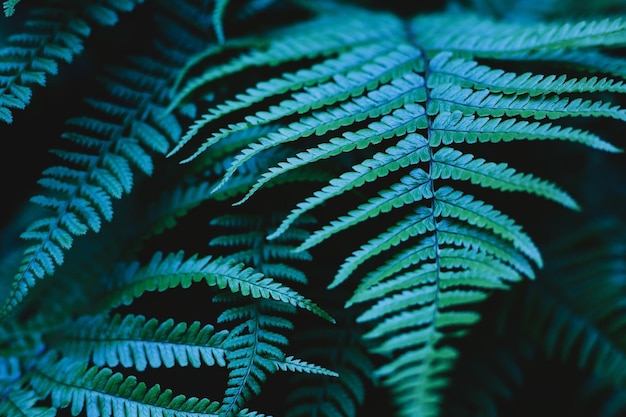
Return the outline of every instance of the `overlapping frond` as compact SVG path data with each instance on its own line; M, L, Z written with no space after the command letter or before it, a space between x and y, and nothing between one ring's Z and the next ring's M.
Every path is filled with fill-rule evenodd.
M438 391L457 355L446 343L447 338L463 334L463 330L480 318L471 305L483 300L494 290L534 275L533 268L543 266L542 256L531 238L515 220L480 197L481 189L532 194L574 210L579 207L573 198L556 184L506 164L483 159L468 151L477 144L527 140L563 140L610 152L620 150L591 131L574 128L567 123L574 118L607 118L626 121L626 110L610 98L625 91L622 76L569 76L565 67L563 74L529 72L518 74L498 67L498 60L555 54L564 48L589 50L626 44L626 27L620 18L575 23L513 24L494 21L471 15L437 14L421 15L405 20L372 12L355 14L362 24L380 28L379 19L391 19L384 34L355 35L351 30L353 8L307 5L319 18L310 21L319 28L312 38L305 25L289 27L289 40L280 33L270 33L252 50L224 64L209 65L198 59L189 68L212 75L181 82L173 107L192 99L194 91L211 86L216 79L232 73L232 63L252 56L273 57L277 50L287 49L300 34L318 42L309 56L319 58L313 65L303 59L301 68L280 77L259 81L254 87L212 105L193 123L172 155L191 145L193 138L209 132L184 161L189 162L235 134L253 126L278 125L277 129L242 147L216 189L235 177L241 166L275 148L284 148L292 154L265 171L237 204L253 198L266 185L308 166L350 155L352 165L295 206L269 238L277 239L302 215L331 201L359 191L365 194L364 201L317 229L297 249L303 251L322 244L347 230L365 230L376 221L378 232L348 256L330 286L335 287L360 271L361 281L347 304L368 303L360 321L371 327L365 337L374 341L375 351L390 359L378 373L395 394L401 415L437 415ZM326 34L324 22L342 18L342 25L333 27L333 36ZM346 26L342 47L337 47L336 33ZM298 60L297 52L284 55L290 60ZM270 61L280 67L287 59ZM477 62L489 57L489 65ZM256 62L267 66L270 60ZM388 213L401 213L395 219Z
M528 25L521 22L500 21L475 14L468 13L446 14L445 12L420 15L411 20L411 31L427 49L434 51L449 51L479 57L497 57L516 56L533 53L537 51L552 51L596 47L608 47L623 44L626 36L626 21L620 17L574 22L554 22L546 23L538 22ZM439 29L443 27L449 29L442 33Z
M59 408L70 407L71 412L76 415L84 411L88 417L104 416L123 417L147 412L154 416L165 417L173 414L183 417L218 416L219 403L205 399L175 395L168 389L161 389L159 385L148 387L133 376L125 377L120 373L115 373L109 368L88 367L84 362L75 362L69 359L58 359L53 352L38 363L35 376L31 379L31 383L39 396L44 398L49 396L54 407Z
M266 237L271 227L266 224L267 220L262 217L246 214L235 215L235 214L219 216L211 220L211 225L226 228L235 232L223 234L212 239L209 245L230 248L227 252L229 258L250 265L255 265L263 274L284 280L306 284L307 280L303 272L291 264L294 262L311 260L311 255L305 251L295 252L294 242L299 243L309 234L304 230L296 227L276 241L268 242Z
M263 382L275 371L279 370L321 375L328 377L338 376L335 372L325 368L285 354L284 350L289 340L285 333L293 328L292 321L285 315L294 313L291 306L271 300L260 300L253 303L238 304L223 311L217 320L221 322L231 322L235 324L224 344L228 351L227 356L229 372L228 385L220 412L229 417L240 410L251 397L260 394ZM299 283L307 283L305 274L293 263L310 259L308 252L294 253L295 245L303 240L308 233L304 230L296 227L273 242L267 242L266 236L279 218L278 213L272 213L268 216L247 213L225 215L212 219L212 225L226 230L210 242L212 246L225 248L229 259L248 264L265 274ZM218 296L219 301L225 299Z
M7 315L18 305L38 280L53 274L56 267L64 262L65 253L73 244L75 238L90 231L98 233L104 221L110 221L113 216L113 200L121 197L133 189L137 171L150 175L154 169L153 155L166 153L171 145L179 139L181 129L175 116L162 114L168 84L173 80L187 57L197 51L193 49L196 45L191 42L180 48L178 56L170 56L168 45L179 41L176 37L184 36L184 31L168 32L166 24L159 38L161 43L156 45L154 56L136 57L124 67L110 69L103 81L109 91L105 96L87 100L89 110L82 116L70 119L67 130L62 136L73 150L53 150L61 162L44 170L40 183L44 191L31 199L34 203L49 210L48 214L32 222L21 237L31 243L24 253L20 267L14 278L11 291L2 306L2 315ZM133 2L113 2L123 4L128 8Z
M15 389L6 394L6 398L0 403L0 413L3 415L25 417L52 417L56 416L56 410L51 407L37 405L39 398L34 391L22 388L23 389Z
M59 61L71 62L75 56L82 52L84 39L88 37L94 24L111 26L117 23L119 12L128 12L144 0L121 0L109 1L91 0L60 3L49 1L37 8L30 10L22 33L9 36L0 50L0 121L10 123L13 118L13 109L24 109L30 102L33 85L45 85L47 76L56 74ZM3 5L6 15L12 15L17 1L4 1Z
M375 367L362 337L361 328L347 323L353 323L354 315L351 310L338 310L332 312L337 321L337 325L330 329L312 328L299 331L296 341L306 346L304 353L323 363L327 363L337 374L337 378L329 379L313 378L303 375L293 375L289 383L293 388L287 398L288 408L286 416L290 417L315 415L330 417L356 417L362 411L369 412L363 406L366 399L366 392L373 384L372 380Z
M136 298L148 291L163 291L169 288L179 287L187 288L194 282L202 281L210 286L252 298L274 300L308 310L325 319L332 321L331 317L313 302L292 289L243 264L229 259L219 258L213 259L209 256L201 257L194 255L188 257L182 252L172 253L165 256L161 253L155 254L147 265L142 266L137 262L120 269L114 279L115 285L102 303L106 305L111 309L122 304L129 304Z
M290 321L275 314L281 311L276 301L262 300L255 303L225 310L218 319L219 323L235 321L236 325L229 333L224 345L228 351L227 356L229 373L228 378L228 384L220 410L220 415L227 416L232 416L239 412L252 397L261 393L262 385L269 375L280 369L276 364L285 362L284 348L289 340L280 331L284 329L289 329L293 326Z
M91 360L95 365L113 367L119 366L130 367L140 371L150 368L181 366L190 366L196 368L203 366L225 366L225 352L221 345L227 335L227 331L215 331L212 325L202 325L198 322L188 323L181 322L177 323L172 319L160 322L155 319L147 319L143 316L129 315L123 316L117 315L110 317L102 315L93 317L85 316L79 319L64 332L62 342L57 347L65 357L71 357L85 361Z

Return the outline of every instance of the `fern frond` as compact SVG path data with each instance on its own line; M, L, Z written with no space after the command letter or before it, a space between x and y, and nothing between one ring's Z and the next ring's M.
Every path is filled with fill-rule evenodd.
M268 375L278 370L296 372L302 372L327 376L337 376L334 372L324 368L284 354L283 349L288 343L289 339L282 333L286 330L293 330L293 323L282 315L294 313L290 305L271 300L261 299L251 304L238 305L225 310L218 318L219 322L237 322L223 345L229 350L227 354L229 372L228 385L220 412L228 417L242 408L251 397L259 394ZM277 271L287 279L306 282L306 277L303 272L290 265L293 260L301 257L293 253L294 241L299 243L306 232L298 228L294 228L295 233L282 235L276 242L267 242L265 237L279 217L276 212L265 216L256 214L230 214L217 217L211 221L212 225L228 228L228 232L211 240L210 244L224 246L229 251L228 258L238 261L243 260L266 275L272 271ZM309 258L310 254L301 252ZM218 295L217 299L224 300Z
M54 151L63 162L45 170L41 181L45 193L34 198L35 203L48 208L51 212L34 221L21 236L32 243L24 253L20 267L14 278L12 288L5 301L0 314L5 316L15 309L38 280L53 274L55 268L63 263L65 252L70 249L76 237L91 231L99 231L103 221L110 221L113 215L111 200L131 191L134 185L136 169L148 175L153 172L153 153L164 153L180 136L180 126L174 114L163 115L169 80L173 79L185 59L193 52L191 42L179 48L179 56L173 58L165 54L172 39L187 33L183 29L163 35L161 48L157 47L154 57L133 59L125 68L116 68L102 81L109 90L107 98L90 99L87 114L68 120L68 131L62 135L74 149ZM133 1L116 1L112 6L103 7L97 12L104 20L110 7L132 10Z
M540 120L545 118L556 119L567 117L607 117L626 121L626 110L617 105L608 102L587 100L580 98L571 99L566 97L552 96L506 95L499 93L491 93L487 90L474 90L451 84L443 84L434 87L431 93L432 100L428 108L429 114L435 114L441 111L446 112L458 110L466 114L474 113L480 116L520 116L525 118L532 117Z
M0 414L8 416L25 417L52 417L56 416L56 410L51 407L37 405L39 398L35 393L36 392L23 388L11 390L0 403Z
M408 100L413 100L424 94L422 78L411 73L403 78L381 87L372 94L364 96L342 103L337 107L332 107L327 111L317 111L269 135L267 139L263 138L258 142L262 145L252 144L248 149L244 149L223 177L222 183L228 180L241 164L263 151L275 146L294 141L313 134L320 135L324 134L328 131L338 129L344 126L373 117L377 117L400 107ZM353 149L366 147L368 138L373 144L390 135L377 130L378 136L374 135L370 138L366 137L368 132L364 129L353 134L345 133L342 138L333 138L328 145L320 145L320 152L309 150L310 154L315 154L315 158L308 158L308 163L349 151ZM392 128L397 128L390 119L394 117L401 119L404 115L398 110L382 121ZM254 190L252 190L241 202L245 201Z
M76 55L82 52L84 39L88 37L93 24L110 26L116 24L119 12L130 12L141 0L125 0L102 3L94 0L61 5L54 3L50 5L31 10L27 18L24 33L11 35L0 50L0 120L11 124L13 118L12 109L23 109L30 103L33 85L45 85L47 76L57 74L57 61L71 62ZM6 16L12 14L17 1L5 1L3 4Z
M465 87L471 87L509 94L527 94L531 96L554 94L604 92L626 93L626 86L623 81L604 77L600 78L596 77L571 78L565 75L546 75L528 73L518 74L497 69L493 69L485 65L480 65L476 62L460 58L455 58L452 52L442 52L431 59L429 67L430 71L428 81L434 85L438 84L451 83Z
M478 57L497 57L534 52L538 50L543 51L610 46L622 44L626 41L626 21L620 18L611 18L574 22L557 22L528 25L506 21L491 20L475 14L456 14L435 13L421 15L411 19L411 32L428 51L451 51L467 55L471 54ZM437 29L442 27L449 28L443 33Z
M95 120L87 119L79 119L74 122L83 129L91 130L94 136L105 134L117 135L117 141L104 142L93 137L69 135L65 137L71 141L88 142L84 146L90 147L95 145L100 148L100 155L58 152L59 156L77 167L54 166L44 171L44 177L39 182L50 194L34 196L32 201L41 206L52 210L53 215L33 222L20 237L34 242L25 252L19 270L14 279L12 290L3 307L2 314L7 315L18 305L35 281L53 273L56 266L63 263L63 252L71 247L75 236L83 235L90 230L98 233L103 220L111 221L113 214L111 198L119 197L122 191L129 191L133 180L131 164L149 173L153 170L151 158L135 139L126 138L121 135L128 126L123 125L112 128ZM116 151L112 149L112 143L118 146Z
M155 318L149 320L142 316L129 315L125 316L116 315L111 318L103 316L85 316L77 320L63 335L63 341L56 347L67 357L91 361L99 367L107 366L112 368L117 366L130 367L140 371L150 368L181 366L191 366L196 368L203 366L226 366L225 354L222 344L227 335L226 331L215 332L213 326L207 325L203 326L198 322L188 323L176 323L171 319L159 323Z
M309 47L314 63L298 57L300 45L273 62L267 58L290 43L278 32L268 32L254 48L260 66L277 66L283 77L262 77L251 90L229 92L225 101L213 103L194 122L176 152L191 144L191 139L207 130L209 138L189 151L194 159L252 126L274 125L274 130L242 146L217 186L233 181L243 166L277 147L286 151L288 157L268 165L236 203L241 205L267 185L323 162L337 161L341 174L329 179L328 184L297 203L268 238L279 239L299 217L343 196L347 202L350 190L359 200L354 209L341 213L306 237L296 250L306 250L329 241L346 230L364 230L376 218L383 230L346 256L329 287L334 288L358 273L361 278L346 305L368 304L357 320L371 328L365 337L386 362L376 373L396 397L400 415L437 415L440 388L446 384L446 374L458 356L448 339L461 336L481 317L476 308L493 290L505 289L525 277L534 278L534 268L544 266L541 253L531 238L514 219L468 190L529 193L577 210L576 202L556 184L466 151L474 144L529 140L563 140L615 153L620 150L590 131L567 126L571 119L604 118L626 121L626 110L612 98L625 92L623 76L569 76L567 66L562 74L514 73L498 67L519 59L549 60L570 49L585 51L626 44L626 26L620 18L573 23L514 24L486 19L475 15L440 13L401 18L387 24L390 32L366 39L339 25L322 27L312 36L306 24L287 27L293 40L305 35L319 43ZM248 58L250 53L233 53L237 57L224 64L195 60L189 69L211 75L182 86L172 106L193 100L193 95L231 73L231 63ZM314 12L309 24L322 25L340 17L350 22L354 8L325 2L302 6ZM353 67L344 66L346 57L376 47L386 59L357 58ZM395 19L373 10L353 14L372 27L382 18ZM251 235L243 234L231 242L251 245ZM350 410L335 410L328 415L350 414ZM346 37L338 48L336 32ZM606 59L607 68L620 62ZM390 39L400 46L391 49ZM564 125L550 123L558 118ZM396 219L390 213L404 213Z
M270 299L279 301L308 310L323 318L332 322L332 318L314 303L287 287L240 263L236 263L231 260L218 258L192 256L185 259L183 251L164 256L160 253L155 254L147 265L140 268L139 264L132 264L120 272L118 287L113 289L106 303L110 309L122 304L129 304L135 299L147 291L163 291L169 288L180 287L187 288L194 282L204 281L208 285L253 298Z
M527 234L523 232L520 226L516 225L514 221L504 214L496 210L491 206L475 199L469 195L465 195L458 190L454 190L448 187L443 187L436 191L434 208L436 216L450 217L457 218L477 227L490 229L496 234L509 241L519 250L525 254L539 265L542 265L542 259L539 250Z
M13 15L15 11L15 9L16 5L22 0L7 0L3 2L3 7L5 15L5 17L9 17Z
M438 178L469 181L474 184L503 191L522 191L532 193L544 198L556 201L566 207L577 210L579 208L577 204L570 196L555 185L547 181L538 179L531 175L519 173L505 164L498 164L487 162L483 158L474 159L472 155L466 154L448 147L442 147L432 157L433 162L431 174L434 179Z
M275 232L269 235L268 239L273 239L285 232L292 223L301 215L333 197L340 195L354 188L380 177L384 177L387 173L412 165L425 160L428 149L426 138L416 133L410 133L384 152L374 155L372 159L366 160L353 167L353 171L344 173L338 177L331 180L329 185L324 187L312 197L308 197L287 215ZM281 173L277 169L268 171L259 182L266 182L264 178L273 177L275 172ZM288 160L289 164L282 165L287 169L296 168L299 164ZM301 157L302 162L308 161Z
M441 112L437 115L432 123L432 129L429 139L431 146L448 145L455 143L467 143L472 144L478 142L482 143L487 142L493 143L517 140L567 140L578 143L600 150L608 152L620 152L622 151L591 132L541 122L532 122L511 118L489 117L477 117L473 115L465 115L460 111Z
M119 416L149 412L152 416L165 417L173 414L183 417L217 417L219 403L205 399L175 395L168 389L162 390L158 384L149 388L133 376L125 377L120 373L115 373L109 368L88 367L84 362L75 362L67 358L59 359L52 352L39 362L31 381L32 386L41 398L50 397L53 407L60 408L69 408L74 416L84 411L88 417L107 415Z
M342 9L338 15L333 9L318 15L315 19L294 25L298 30L278 29L273 32L274 41L268 44L264 40L257 39L253 42L239 41L243 46L256 47L251 51L234 58L221 65L210 67L200 75L190 79L183 86L181 78L199 63L211 56L221 52L223 48L212 47L189 62L188 67L180 74L176 87L179 92L170 107L179 105L193 92L203 86L251 67L274 66L288 62L314 58L320 56L327 56L347 50L349 45L353 48L369 44L373 40L381 37L387 40L397 38L402 29L400 22L391 15L381 14L376 17L377 21L373 23L381 29L375 34L368 30L368 14L355 7L349 15ZM339 24L343 29L341 34L332 29ZM234 42L233 46L238 46L238 42Z
M273 328L291 327L291 323L273 315L275 301L263 300L257 303L238 308L226 310L218 318L218 322L223 322L244 320L230 331L228 338L224 341L224 346L228 351L227 356L229 372L228 384L220 411L220 415L229 416L235 415L253 395L260 395L262 382L272 373L280 368L280 363L285 361L282 347L288 343L286 337L276 332Z
M278 369L284 371L299 372L311 374L315 374L329 376L337 377L340 375L335 372L322 367L318 365L308 363L308 362L292 357L294 356L289 356L284 359L284 362L277 362L276 365Z
M304 86L312 85L328 81L334 75L338 73L347 73L360 67L366 63L371 62L377 57L391 49L391 45L367 45L356 48L349 53L343 54L336 59L327 60L320 64L315 65L309 69L285 74L280 78L276 78L260 83L254 88L246 90L246 94L239 94L236 101L226 101L194 121L177 145L168 155L176 153L202 129L211 122L239 110L247 108L266 99L286 92L299 90ZM172 106L178 101L174 98Z

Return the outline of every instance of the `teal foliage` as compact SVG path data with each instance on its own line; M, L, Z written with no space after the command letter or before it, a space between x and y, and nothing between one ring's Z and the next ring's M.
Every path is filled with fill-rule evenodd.
M616 417L626 412L626 341L624 337L625 227L622 207L626 201L620 131L626 118L626 19L612 0L587 8L523 1L512 2L519 18L488 2L449 0L432 7L378 1L168 0L45 0L41 2L3 1L7 25L0 33L0 121L6 143L20 146L3 154L10 197L28 193L27 201L12 201L0 237L0 415L19 416L303 416L352 417L375 414L424 417L505 415L541 392L546 363L568 375L548 375L570 392L566 414ZM27 164L13 165L13 157L44 165L31 184L26 178ZM550 407L533 409L526 402L521 409L529 415L554 415Z

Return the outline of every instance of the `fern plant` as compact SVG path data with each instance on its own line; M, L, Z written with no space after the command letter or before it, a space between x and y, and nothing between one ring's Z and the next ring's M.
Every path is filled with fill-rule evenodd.
M81 53L92 25L119 26L97 30L94 49L144 28L127 58L102 56L106 68L90 79L88 95L59 132L60 140L36 141L37 147L52 153L36 185L19 183L34 196L5 222L0 266L4 298L0 312L0 415L207 416L313 415L346 417L376 413L413 416L496 415L525 388L523 366L539 356L569 364L576 358L590 395L611 395L607 416L624 411L625 340L621 339L622 271L610 258L623 246L623 234L598 233L602 251L579 250L579 238L552 226L563 216L579 231L608 213L623 227L620 152L617 133L626 117L623 94L626 90L626 20L616 13L579 18L513 20L489 16L479 4L450 1L437 10L378 2L270 0L153 2L52 0L34 4L4 1L5 14L18 25L0 46L0 120L16 124L36 113L37 90L54 74L61 89L73 85L58 62L90 62ZM562 238L563 257L545 256L543 248L555 244L554 234ZM201 376L191 385L172 371ZM614 199L591 205L599 194ZM603 168L615 182L599 178Z

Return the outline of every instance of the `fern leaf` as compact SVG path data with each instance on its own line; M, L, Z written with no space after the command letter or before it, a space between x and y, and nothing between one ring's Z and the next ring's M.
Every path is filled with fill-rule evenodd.
M295 358L293 356L289 356L284 359L284 362L275 362L278 369L283 371L300 372L312 374L316 374L328 376L338 377L340 375L335 372L324 368L318 365L308 363L305 361Z
M591 132L539 122L532 122L510 118L488 117L477 117L473 115L465 115L460 111L438 113L432 124L432 131L429 137L430 146L449 145L453 143L466 143L487 142L496 143L501 141L524 140L567 140L583 144L593 148L609 152L620 152L620 150Z
M376 11L355 12L368 25L389 18L389 32L376 38L357 37L349 23L345 33L340 26L320 26L340 16L346 19L355 9L331 2L301 3L314 14L309 24L320 25L314 36L306 24L287 27L292 38L285 42L284 33L267 32L252 53L232 51L236 58L212 67L199 58L187 69L206 74L182 87L174 108L222 78L238 71L236 63L256 53L261 67L277 66L276 72L288 75L261 81L239 96L236 90L220 103L209 103L209 109L188 129L189 139L207 129L209 138L191 151L192 159L253 126L272 126L272 131L242 145L217 186L233 181L249 162L262 159L271 149L283 149L287 156L266 166L236 204L241 205L265 186L289 177L324 160L353 165L293 208L268 238L281 238L300 216L350 191L368 192L357 206L314 231L295 250L307 250L359 225L364 231L373 218L383 222L380 232L346 257L330 285L333 289L358 272L361 278L347 304L368 303L358 320L372 327L366 336L374 352L382 354L386 362L377 372L394 396L400 415L437 416L441 387L447 384L446 373L453 365L458 352L447 344L450 338L462 336L481 317L475 308L492 290L506 289L524 277L534 278L534 267L544 265L535 243L512 218L476 196L456 188L470 182L470 189L525 192L577 209L576 201L554 183L478 157L466 150L476 143L528 140L565 140L613 153L620 150L590 131L566 126L570 119L591 117L626 120L626 110L609 99L624 92L623 61L608 58L597 65L614 70L613 76L576 76L553 74L513 73L501 68L508 60L533 59L540 63L551 59L584 69L564 51L623 45L626 41L626 26L621 18L573 23L517 24L490 20L474 15L443 13L395 19ZM328 70L359 48L378 47L386 57L378 74L369 71L377 59L356 59L353 68L339 67L334 75ZM305 60L296 44L284 53L278 51L302 34L318 41ZM222 241L263 247L256 235L243 233ZM339 401L328 403L322 414L340 416L354 412ZM248 261L263 258L256 249L237 252ZM384 214L397 211L405 214L397 220ZM608 101L589 99L600 92ZM550 124L550 120L564 120L564 125ZM245 318L245 309L231 312ZM250 117L241 116L248 109L255 111ZM339 43L334 33L346 35ZM406 88L397 83L411 80ZM390 40L401 47L389 48ZM399 48L408 53L402 59Z
M429 114L435 114L440 111L453 111L458 110L468 114L475 113L481 116L520 116L525 118L532 117L540 120L545 118L554 119L566 117L608 117L626 121L626 110L609 102L586 100L579 98L572 99L565 97L554 96L506 95L499 93L491 93L487 90L481 90L477 91L450 84L444 84L435 87L432 91L428 109Z
M626 22L620 18L609 18L575 22L558 22L530 25L486 19L477 15L434 13L415 17L411 21L411 29L415 39L427 49L433 51L451 51L474 55L478 57L498 57L532 52L538 50L548 51L575 48L585 48L623 44L626 39ZM437 30L442 27L450 28L444 34Z
M225 353L221 345L226 337L226 331L215 332L211 325L201 326L199 322L188 323L176 323L171 319L160 323L154 319L147 320L146 317L129 315L125 316L116 315L111 318L105 316L83 317L77 320L72 328L65 332L63 341L58 348L63 352L64 356L87 360L91 359L95 365L113 367L120 365L124 367L132 367L139 371L144 371L147 367L151 368L181 366L191 366L197 368L203 365L210 366L226 366Z
M422 207L418 207L415 214L410 215L395 224L386 231L362 246L343 262L334 279L329 287L331 288L341 284L355 271L358 266L373 257L413 237L423 235L430 231L434 230L435 227L431 212ZM381 279L386 275L379 273L375 279L371 274L367 277L363 279L362 286L369 286ZM418 254L420 251L416 248L412 248L413 260L416 261L420 259ZM388 264L393 264L395 268L400 269L400 263L398 257Z
M0 404L0 413L7 416L26 417L54 417L56 414L56 410L51 407L41 406L37 405L39 397L32 391L22 388L10 391Z
M180 126L173 115L161 117L164 86L169 78L174 78L177 63L170 60L165 64L157 60L148 61L139 59L128 66L126 70L115 71L115 76L103 80L113 95L112 101L97 99L90 100L89 115L68 120L69 131L62 136L78 150L72 151L59 150L54 153L61 158L63 163L45 170L41 183L47 194L33 198L36 203L52 209L51 213L32 223L23 234L23 238L32 241L32 245L24 253L22 263L14 279L14 284L1 310L0 315L7 315L19 305L36 281L54 273L55 268L63 262L63 253L71 247L76 236L100 229L103 220L110 221L113 215L111 197L118 198L131 191L134 181L134 168L149 174L153 171L152 152L166 152L170 144L176 141L180 134ZM131 11L136 1L115 1L109 6L93 7L85 3L85 7L98 16L94 18L108 21L116 17L111 10ZM187 49L181 47L181 53Z
M431 174L433 178L449 179L470 181L475 184L504 191L522 191L532 193L557 202L568 208L577 210L579 208L575 201L566 193L552 183L538 179L529 174L518 173L506 164L498 164L487 162L483 158L474 159L472 155L462 153L451 148L442 147L433 156L433 162Z
M22 0L7 0L3 2L3 7L5 15L5 17L9 17L13 15L15 11L15 9L16 5Z
M237 413L253 395L258 395L261 391L261 385L268 375L280 368L279 363L284 361L282 346L287 345L287 339L272 328L282 327L283 320L279 317L272 315L276 301L262 301L241 308L225 310L218 318L219 322L238 320L245 320L232 329L224 343L224 347L228 350L227 356L229 372L228 384L220 411L220 415L231 416Z
M238 305L225 310L218 318L219 322L238 322L223 345L229 350L227 354L229 372L228 385L220 412L224 415L233 415L239 410L254 396L259 394L268 375L278 370L309 373L330 376L337 376L332 372L322 367L297 359L292 356L284 357L283 348L289 342L283 331L293 329L293 323L282 315L286 313L291 314L293 310L290 305L272 300L261 299L250 304ZM229 233L221 235L211 241L210 245L222 245L231 249L228 257L235 260L246 259L249 264L266 274L274 269L287 274L286 278L292 280L306 278L302 272L288 265L293 258L293 241L299 242L306 233L296 227L293 234L283 236L275 242L266 242L265 237L268 229L272 228L278 217L277 212L265 217L254 214L233 214L216 217L211 223L216 226L228 228ZM218 295L217 299L223 301L225 297ZM244 233L237 233L243 229Z
M112 308L121 304L130 304L132 300L140 296L147 291L160 291L179 286L187 288L194 282L204 281L207 285L254 298L271 299L279 301L308 310L321 317L332 322L332 318L314 303L287 287L240 263L236 263L231 260L218 258L213 261L210 256L200 258L195 255L185 259L183 251L165 256L160 253L155 254L149 263L140 269L138 264L132 264L126 268L119 288L112 291L110 299L106 303Z
M307 249L342 230L359 223L365 220L390 211L394 208L424 200L432 197L428 175L421 168L417 168L408 175L402 178L401 182L395 184L388 189L380 192L380 196L371 199L366 203L351 211L346 215L332 222L327 226L312 234L298 249L302 250Z
M158 384L149 388L144 383L131 376L126 378L120 373L114 373L110 368L88 367L83 362L74 362L66 358L58 360L52 352L39 362L31 381L34 388L40 397L50 397L53 406L57 408L69 408L74 416L84 411L88 417L107 415L120 416L131 414L149 413L154 416L163 417L174 414L183 417L217 417L219 403L205 399L199 399L194 397L186 398L182 395L174 396L171 390L162 390Z
M175 85L179 91L173 103L177 106L194 91L201 87L231 74L237 73L247 68L272 65L320 56L326 56L338 53L348 49L346 43L353 47L366 45L383 34L387 34L387 40L396 38L402 30L400 22L391 15L379 14L375 23L382 30L376 34L370 33L362 18L364 13L359 9L353 9L349 14L342 10L338 13L334 10L318 15L315 19L294 25L298 31L281 29L275 30L272 42L258 41L241 43L257 47L252 51L232 59L222 65L209 68L200 75L193 78L186 82L184 86L178 87L182 83L181 78L200 62L210 56L220 52L222 48L210 48L204 53L191 60ZM346 31L340 34L330 28L340 25Z
M243 163L257 154L271 147L294 141L313 134L320 135L332 130L372 117L377 117L403 105L405 101L417 99L424 94L421 76L412 75L383 86L371 94L343 103L324 112L317 111L309 115L269 136L268 140L260 139L261 146L251 145L250 150L244 150L224 175L222 183L228 180ZM361 140L355 143L355 139L360 139L358 133L353 135L344 134L344 138L332 138L330 145L320 145L321 152L311 149L307 150L309 154L315 155L315 158L308 158L307 163L348 151L357 147L366 147L366 142ZM253 188L242 201L248 198L257 188ZM371 143L376 143L378 139L375 135ZM310 126L315 126L312 130ZM335 147L340 149L331 149Z
M435 211L436 215L457 218L475 226L489 229L506 240L510 241L515 247L524 253L541 267L542 259L538 249L528 236L507 216L496 210L491 206L475 200L470 196L448 187L442 187L435 192Z
M78 2L71 5L42 7L31 10L26 19L25 33L10 35L5 44L0 50L0 55L3 59L0 68L0 120L11 124L13 118L12 109L23 109L29 104L33 85L45 85L46 76L57 74L57 61L71 62L75 56L82 52L84 39L89 36L91 24L112 25L118 21L118 13L132 10L141 0L132 1L114 1L103 5L94 1ZM17 1L4 1L5 16L12 14Z
M605 77L601 78L596 77L570 78L565 75L545 75L528 73L518 74L492 68L461 58L455 58L451 52L442 52L432 58L429 63L430 72L428 82L432 85L451 83L465 87L471 87L479 89L487 89L493 92L500 92L506 94L527 94L531 96L554 94L574 93L607 92L626 93L626 85L621 81Z
M400 168L423 160L428 149L425 137L415 133L407 136L381 154L376 154L373 158L353 167L353 171L345 173L337 178L330 181L330 185L323 188L312 197L307 198L294 209L285 218L276 231L269 235L267 239L273 239L283 233L301 215L331 198L376 179Z

